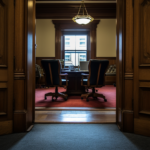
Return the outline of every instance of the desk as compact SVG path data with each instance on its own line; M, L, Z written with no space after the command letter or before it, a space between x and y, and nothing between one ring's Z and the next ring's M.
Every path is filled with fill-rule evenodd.
M68 75L68 81L69 79L68 85L68 89L67 87L68 91L68 95L80 95L84 93L85 91L85 87L83 86L81 86L81 73L85 73L87 74L90 72L86 71L74 71L66 70L62 70L61 73L67 73Z

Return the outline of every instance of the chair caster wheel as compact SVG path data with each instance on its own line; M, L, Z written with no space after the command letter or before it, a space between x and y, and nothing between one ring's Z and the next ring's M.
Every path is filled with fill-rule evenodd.
M105 102L107 102L107 99L104 99Z
M55 101L52 96L52 101L54 102Z
M65 101L67 101L68 97L67 98L66 96Z
M88 98L87 97L86 101L89 102Z
M45 97L45 101L47 98L48 97Z

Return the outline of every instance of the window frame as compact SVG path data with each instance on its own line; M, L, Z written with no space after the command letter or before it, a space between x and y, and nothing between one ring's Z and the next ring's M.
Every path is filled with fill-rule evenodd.
M86 60L87 62L90 58L89 57L90 53L89 55L90 49L90 36L89 31L83 31L77 32L79 31L75 32L71 31L65 31L67 32L62 32L62 45L61 43L62 47L62 59L64 59L64 67L66 68L69 66L65 66L65 52L70 51L74 51L76 56L76 53L78 53L78 51L83 52L81 51L85 52L86 50ZM73 35L77 36L78 34L79 36L82 35L80 36L85 35L87 36L87 41L86 45L87 43L86 48L88 49L84 50L65 50L65 36L68 35L69 36ZM79 66L74 66L77 67ZM76 61L76 59L74 60ZM74 63L76 64L76 62Z

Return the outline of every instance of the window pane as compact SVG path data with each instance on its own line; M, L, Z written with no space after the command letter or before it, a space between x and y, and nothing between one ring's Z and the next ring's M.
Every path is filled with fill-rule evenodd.
M87 36L85 35L78 35L77 36L73 35L75 36L71 35L72 36L66 35L65 38L65 50L87 50Z
M75 36L65 36L65 50L75 50Z
M76 36L76 50L87 50L87 36L86 36L80 35L82 36Z
M81 51L83 52L77 51L76 54L76 66L80 65L80 61L86 61L87 59L86 53L88 52L84 51Z
M86 57L87 53L86 51L65 51L65 66L74 65L74 66L78 66L80 63L80 61L87 61L87 55Z
M65 66L74 65L74 66L78 66L80 63L80 61L87 61L87 36L85 35L65 35L64 38L65 38L64 42L65 46Z
M65 66L74 65L75 67L75 51L65 51Z

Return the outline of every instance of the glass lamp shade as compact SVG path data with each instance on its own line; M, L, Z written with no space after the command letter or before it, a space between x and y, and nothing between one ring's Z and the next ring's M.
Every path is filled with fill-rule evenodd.
M93 21L95 19L93 18L89 15L78 15L76 16L72 19L72 20L77 23L80 24L84 25L88 24L88 23Z

